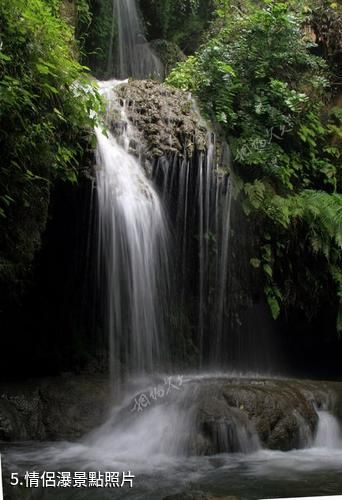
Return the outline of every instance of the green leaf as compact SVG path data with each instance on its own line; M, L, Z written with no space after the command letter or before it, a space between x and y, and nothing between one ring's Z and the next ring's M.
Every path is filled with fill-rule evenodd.
M263 267L263 269L266 274L269 278L272 278L273 276L273 271L270 265L268 264L264 264Z
M250 261L251 266L257 269L260 268L261 263L260 259L254 258L253 257Z
M273 296L269 296L271 295L267 296L267 301L270 308L273 319L276 320L279 318L280 312L281 311L279 303L277 299Z

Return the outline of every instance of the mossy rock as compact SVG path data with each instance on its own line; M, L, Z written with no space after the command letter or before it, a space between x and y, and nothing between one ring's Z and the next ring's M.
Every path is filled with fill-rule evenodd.
M165 73L165 77L169 74L172 68L178 63L186 59L185 55L177 44L164 39L156 39L158 40L153 40L150 44L154 51L158 56L161 61L162 61Z
M175 154L192 156L195 150L200 151L205 151L207 144L207 128L195 107L194 103L189 94L161 83L149 80L139 81L132 80L125 84L120 85L117 90L121 105L125 107L128 118L140 133L142 142L144 143L146 156L151 160L165 156L170 156ZM115 117L110 121L115 132Z

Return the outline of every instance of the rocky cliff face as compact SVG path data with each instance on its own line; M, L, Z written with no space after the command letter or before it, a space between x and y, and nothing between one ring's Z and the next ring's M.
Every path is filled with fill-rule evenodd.
M195 150L205 150L207 142L207 131L206 126L196 109L194 103L188 94L163 84L152 81L133 81L118 87L117 91L121 106L125 107L128 118L140 133L142 142L145 146L145 153L150 160L164 156L175 154L183 155L187 154L191 156ZM112 127L116 129L116 116L112 116Z

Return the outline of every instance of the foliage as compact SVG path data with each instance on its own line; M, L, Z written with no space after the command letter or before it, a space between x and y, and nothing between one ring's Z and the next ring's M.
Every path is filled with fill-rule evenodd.
M207 115L219 123L230 143L237 175L237 181L246 214L264 227L259 254L251 263L254 267L261 267L264 273L266 295L274 317L279 317L281 306L301 308L311 318L333 288L341 300L342 195L337 193L341 190L340 153L335 138L341 135L341 119L333 113L323 120L324 99L328 89L327 70L323 59L312 54L313 42L303 36L303 17L283 3L269 1L261 6L244 4L244 9L232 8L232 2L220 0L217 12L217 18L207 42L197 54L175 68L168 79L168 83L197 94ZM330 300L336 302L336 294Z
M78 21L77 38L82 40L84 51L83 57L84 63L88 65L96 76L100 78L107 78L112 76L111 72L113 68L108 68L108 55L110 51L114 51L116 40L116 24L113 18L113 0L103 0L99 2L92 0L81 0L85 3L88 3L87 17Z
M90 139L95 122L95 115L90 112L100 106L99 97L85 70L74 58L75 48L72 28L60 18L56 2L39 0L1 0L0 7L1 43L0 58L0 144L1 150L0 191L0 230L1 234L0 277L4 279L16 279L26 271L40 242L40 234L45 226L51 185L58 180L76 182L85 147Z
M89 29L91 25L92 21L92 16L89 3L89 0L75 0L76 13L75 28L75 34L77 39L81 46L81 49L84 50L89 36Z

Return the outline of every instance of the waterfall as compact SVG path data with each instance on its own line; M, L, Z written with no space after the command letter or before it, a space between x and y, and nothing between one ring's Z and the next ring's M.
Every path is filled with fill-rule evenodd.
M217 158L215 136L209 132L207 152L197 152L192 158L184 157L162 158L156 162L154 170L154 180L160 188L161 196L172 217L176 236L179 287L181 291L178 308L182 311L186 309L186 301L195 288L197 304L196 312L198 329L196 341L200 355L199 366L206 364L217 365L222 359L222 349L224 345L224 335L226 308L230 229L232 198L232 185L230 177L225 173L220 173L217 165L224 166L227 173L229 163L229 150L225 146L222 157ZM177 327L182 330L184 326L180 322Z
M176 265L176 273L172 276L175 287L179 292L168 304L168 317L171 321L169 330L173 352L180 353L186 359L186 349L192 344L199 367L247 369L258 369L269 366L271 337L267 317L267 310L254 304L246 291L249 285L241 281L251 273L248 255L242 255L234 269L232 256L241 250L235 245L239 240L239 235L232 239L232 219L236 227L239 212L234 202L232 177L230 173L230 154L227 144L218 144L215 134L202 119L194 100L189 95L189 103L202 131L207 130L207 142L205 150L202 141L193 140L194 147L188 150L188 145L184 143L184 151L175 153L170 138L170 154L162 156L153 165L153 183L159 190L160 197L172 223ZM117 76L121 78L131 77L144 78L161 73L161 65L146 40L140 15L135 0L115 0L113 4L113 28L117 21L118 37ZM127 128L127 116L119 122L113 114L117 128L122 125ZM183 343L183 348L178 341L180 337Z
M113 89L122 82L116 80L99 83L100 91L107 101L107 124L108 128L115 120L116 134L111 131L103 132L99 126L96 130L97 143L96 166L98 205L98 273L100 277L102 296L101 303L104 319L104 328L109 339L110 369L112 383L124 373L132 375L155 370L165 366L168 354L165 330L165 305L168 299L169 281L169 233L162 205L139 160L130 153L131 144L139 144L138 135L126 117L124 105L120 106ZM116 74L119 78L133 77L140 78L151 76L160 77L163 72L162 65L151 49L145 37L143 26L135 0L113 0L112 25L108 56L108 73L113 65L113 46L116 26L118 30Z
M160 203L141 169L128 153L130 141L136 138L121 106L119 121L125 133L121 137L121 147L113 137L107 138L98 130L98 167L98 183L102 255L107 263L103 268L107 283L108 304L107 313L113 356L122 358L124 352L125 363L140 369L151 369L160 358L161 341L163 328L156 290L161 289L160 298L168 291L154 282L167 272L156 271L155 278L148 267L143 270L138 266L151 266L152 255L155 260L155 270L163 268L161 254L167 255L167 236L160 228L165 227L165 221L152 219L149 210L153 205L158 208L151 211L156 214L162 214ZM197 337L193 342L198 346L200 367L206 363L216 364L222 357L224 338L229 251L230 221L232 198L231 182L227 174L219 174L218 165L225 167L229 162L225 150L225 158L217 158L217 147L215 134L208 132L207 151L195 152L193 157L175 155L171 158L161 158L155 165L153 179L160 186L160 173L162 178L161 199L171 215L176 205L177 215L173 220L178 266L178 276L175 280L180 291L180 299L177 305L178 311L185 311L189 285L196 289L197 312ZM122 79L131 76L138 78L162 75L162 66L146 41L142 23L135 0L114 0L112 36L108 58L110 62L116 20L118 33L117 76ZM118 169L113 167L113 163L135 165L131 170L140 173L138 185L149 185L148 204L144 195L142 205L149 215L142 226L140 219L130 219L128 210L117 197L111 202ZM136 284L141 284L149 278L153 281L147 288L152 292L143 296L143 305L139 306L140 291ZM152 245L150 251L132 250L132 242L137 247L139 239L140 246ZM113 106L113 96L102 86L101 93L107 93L108 105ZM136 202L134 214L142 215L141 207ZM132 190L126 176L124 185L119 188ZM142 238L133 239L129 236L132 230L135 236L140 231ZM130 228L130 224L137 225L138 220L139 230ZM199 121L204 123L193 102ZM115 209L108 210L110 203L114 203ZM132 309L133 314L131 323L128 319ZM128 263L128 269L124 271L124 262ZM179 331L183 329L183 324L178 324ZM114 262L112 267L108 268L108 262ZM134 293L128 289L134 284ZM143 258L145 253L150 255L147 259ZM117 346L117 335L121 338ZM125 243L120 242L123 234ZM141 258L134 261L134 255ZM168 279L163 279L164 286Z
M119 113L121 126L121 139L116 138L110 131L103 132L101 128L96 128L97 144L96 165L99 229L99 272L104 290L102 302L106 320L105 328L110 340L110 365L113 377L118 375L120 361L126 372L133 373L150 372L155 369L165 360L167 352L164 335L164 302L167 298L169 283L168 229L161 203L138 160L128 152L129 145L134 136L134 130L127 123L124 108L117 105L115 111L115 94L112 89L120 82L110 81L100 83L101 93L106 96L112 112Z
M317 413L319 418L317 431L314 443L314 446L319 448L338 449L342 449L342 435L340 426L338 421L335 416L326 410L318 410Z
M162 64L158 58L154 53L146 39L143 26L136 2L136 0L113 0L113 13L112 28L108 53L108 73L114 66L116 69L116 76L121 79L131 77L140 79L151 77L161 79L164 73ZM118 39L115 64L113 64L113 47L116 25L117 21L117 37Z
M215 135L210 135L207 153L205 158L201 155L199 159L198 175L199 235L199 317L200 352L208 351L208 344L205 339L206 320L211 324L215 339L214 343L210 343L210 360L217 360L222 347L221 341L227 276L228 270L228 255L230 224L231 204L232 197L231 182L227 176L220 177L216 169L215 144ZM215 299L208 304L207 301L211 293L212 288L215 292ZM209 313L212 308L216 318L213 323ZM210 278L212 270L215 274L214 280ZM215 245L215 249L210 248ZM214 302L215 307L211 307Z
M192 346L193 365L197 357L197 367L245 369L253 370L269 366L271 337L267 321L267 311L260 310L263 306L256 305L246 291L251 270L248 255L236 256L242 248L238 233L248 237L238 225L243 226L233 194L234 189L230 166L230 154L228 145L217 140L216 135L203 120L194 100L189 95L189 105L203 137L197 142L194 136L191 148L184 138L183 152L174 152L170 138L170 152L155 161L152 170L152 180L171 221L176 265L172 278L174 289L179 292L167 301L168 333L172 353L187 362L187 349ZM155 361L165 357L160 354L161 338L165 337L161 319L165 314L159 312L163 307L153 302L159 293L147 294L143 301L150 302L151 322L141 319L138 304L140 291L127 293L133 282L131 270L133 255L142 255L139 251L130 251L129 267L124 273L122 244L116 249L119 239L114 237L115 244L108 245L106 261L111 259L111 253L122 255L118 268L120 272L120 292L109 291L110 302L115 302L115 314L108 308L109 324L108 330L128 339L126 347L123 340L115 348L116 358L125 359L125 363L137 366L138 371L156 366ZM146 40L135 0L114 0L113 17L118 23L118 77L147 77L160 71L161 66ZM119 110L115 109L115 96L107 95L109 104L112 108L110 119L120 134L120 127L124 133L116 141L125 151L128 160L132 143L135 149L140 140L126 116L133 117L130 109L135 106L130 100L126 114L124 102ZM157 238L168 239L154 226L154 222L140 227L141 232L148 228L155 236L153 241L146 233L141 239L141 244L149 242L153 248L150 255L156 257L155 269L161 269L160 247L166 253L168 244L157 244ZM117 225L116 231L122 234L121 223L116 213L111 223L102 224L102 241L109 240L107 227ZM156 213L163 212L154 190L149 205L159 204ZM151 265L149 258L134 262L137 277L138 266ZM113 138L108 141L100 134L99 146L107 149ZM108 269L105 273L113 288L111 274L117 278L118 272ZM144 171L139 167L143 179L138 184L146 184L153 190L152 185L146 180ZM134 313L132 321L126 318L130 313L126 305L132 299L131 309ZM160 290L160 298L168 292L159 287L161 282L153 285L154 290ZM146 269L140 275L141 283L152 274ZM108 154L97 155L101 162L106 156L108 164L112 161ZM136 331L133 342L127 331ZM232 228L233 220L236 229L234 239ZM127 211L122 209L128 225ZM141 336L136 330L141 323ZM158 279L164 274L156 271ZM132 352L133 360L127 361ZM163 110L167 122L167 110ZM137 163L130 157L129 163ZM206 129L207 139L204 146Z

